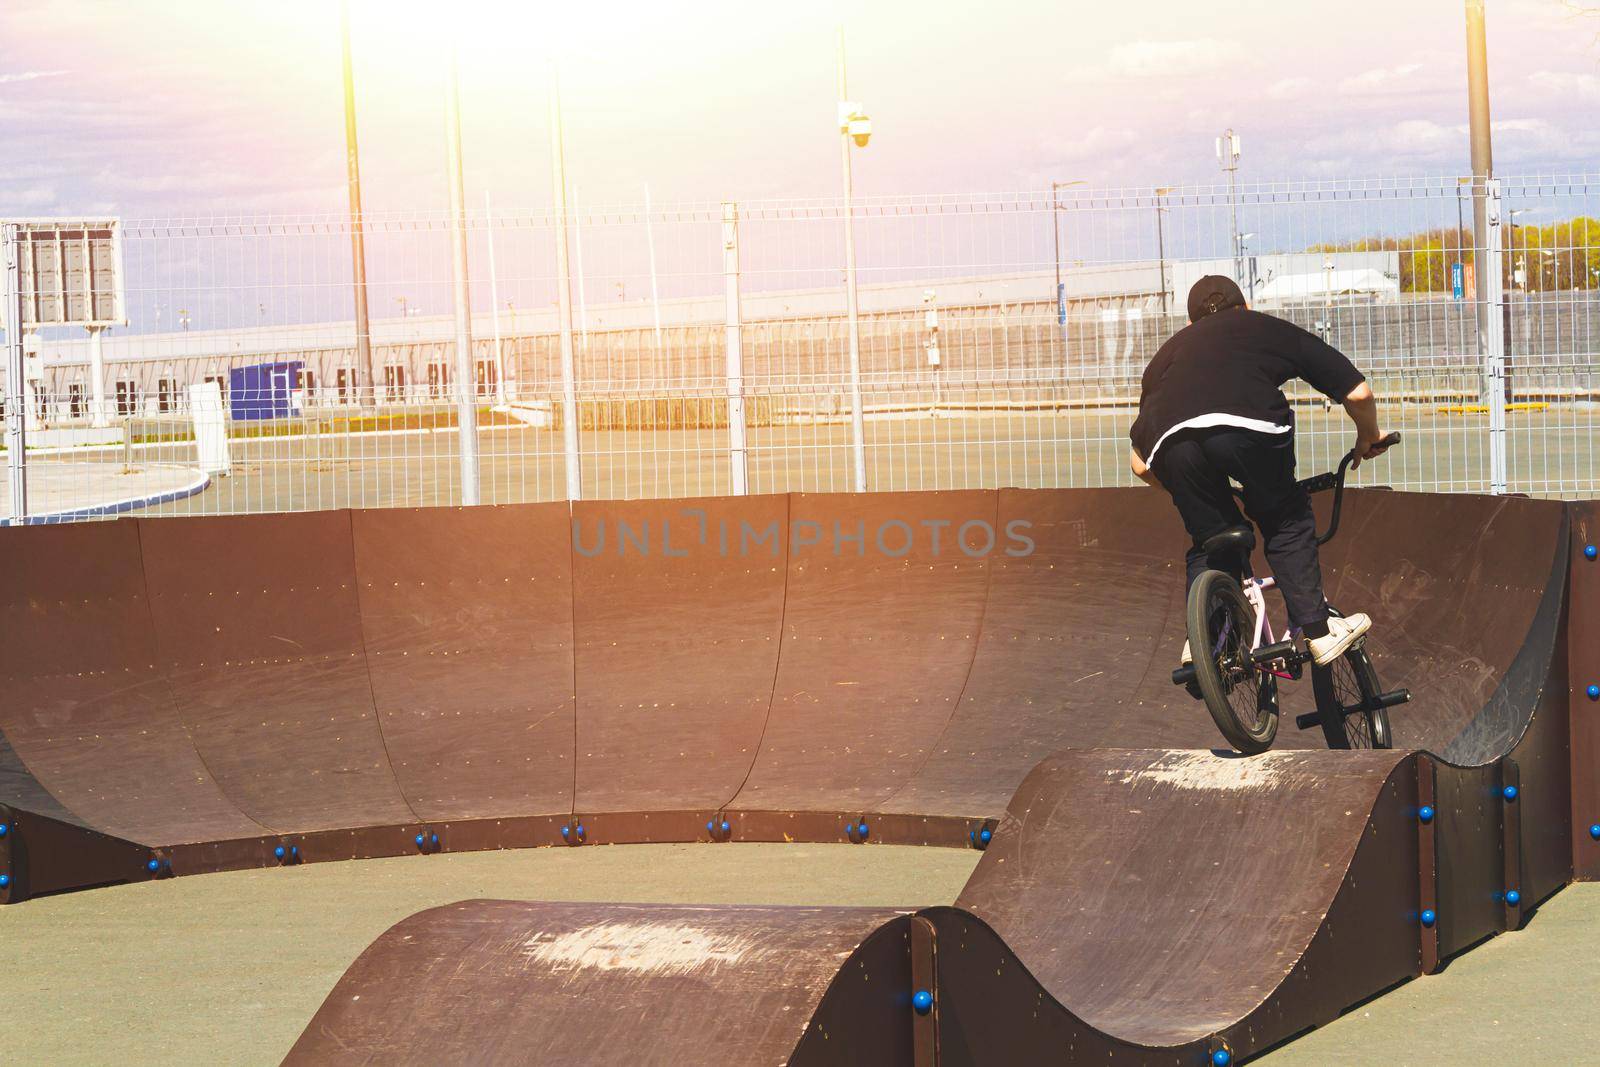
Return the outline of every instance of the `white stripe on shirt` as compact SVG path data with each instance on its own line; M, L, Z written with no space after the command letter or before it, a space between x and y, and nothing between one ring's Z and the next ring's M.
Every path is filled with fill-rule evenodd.
M1174 426L1161 436L1145 460L1147 466L1153 464L1156 454L1163 443L1173 434L1181 430L1226 426L1272 434L1281 434L1291 432L1292 426L1275 424L1262 420L1224 413L1210 413L1187 420Z

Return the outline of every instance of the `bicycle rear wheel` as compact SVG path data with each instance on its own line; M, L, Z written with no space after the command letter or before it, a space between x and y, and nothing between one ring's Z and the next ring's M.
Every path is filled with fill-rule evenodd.
M1276 677L1253 666L1249 659L1255 632L1255 612L1235 579L1222 571L1207 570L1189 592L1187 626L1198 686L1213 720L1227 741L1242 754L1257 754L1270 748L1278 727L1278 705Z
M1387 710L1377 705L1376 699L1382 691L1376 671L1366 650L1364 641L1360 641L1328 667L1312 667L1313 689L1326 741L1330 749L1389 749L1394 745Z

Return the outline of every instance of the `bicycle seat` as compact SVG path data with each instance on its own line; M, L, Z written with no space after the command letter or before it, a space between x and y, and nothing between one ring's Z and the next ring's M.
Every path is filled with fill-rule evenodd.
M1255 533L1251 527L1242 525L1229 528L1205 540L1202 545L1203 551L1209 556L1224 554L1232 552L1248 560L1256 545Z

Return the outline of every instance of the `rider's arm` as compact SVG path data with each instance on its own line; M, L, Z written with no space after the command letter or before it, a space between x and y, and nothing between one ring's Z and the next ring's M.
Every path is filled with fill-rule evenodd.
M1133 474L1146 484L1152 487L1158 487L1159 483L1155 475L1136 450L1130 449L1130 467Z
M1378 418L1377 398L1367 382L1363 381L1347 394L1343 402L1343 406L1356 427L1357 437L1354 449L1355 455L1352 467L1358 466L1362 460L1374 458L1384 450L1375 447L1383 437Z

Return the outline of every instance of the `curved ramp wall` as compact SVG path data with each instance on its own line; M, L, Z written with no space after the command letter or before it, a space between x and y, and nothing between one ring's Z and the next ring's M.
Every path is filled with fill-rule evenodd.
M1054 751L1091 746L1206 748L1218 743L1207 715L1166 678L1182 639L1181 532L1163 496L1142 490L1008 491L766 497L141 520L0 531L0 677L8 697L0 707L0 804L100 836L117 856L95 883L148 876L124 866L127 845L166 874L294 861L391 854L427 850L611 841L705 839L726 820L733 838L841 840L864 820L870 839L965 845L971 830L995 822L1030 768ZM1380 620L1371 644L1386 682L1411 687L1417 699L1394 713L1400 743L1461 763L1490 762L1516 741L1545 669L1535 662L1518 689L1510 677L1566 555L1564 505L1542 501L1354 492L1328 559L1331 596ZM1292 729L1311 687L1291 686L1279 747L1322 747L1320 732Z

